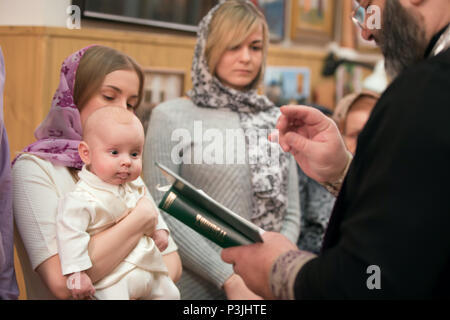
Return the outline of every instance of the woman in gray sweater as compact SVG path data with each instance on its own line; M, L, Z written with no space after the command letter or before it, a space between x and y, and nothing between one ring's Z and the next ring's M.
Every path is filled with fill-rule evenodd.
M265 18L250 1L229 0L213 8L200 22L192 69L193 88L186 97L166 102L156 107L151 116L144 156L144 180L158 204L163 194L157 190L157 185L168 184L154 163L160 162L205 192L223 205L266 230L281 232L296 243L300 230L300 212L296 165L290 154L283 153L279 145L270 143L266 137L274 128L280 112L265 96L257 94L257 89L263 77L269 36ZM256 295L247 288L241 278L233 272L233 268L221 260L219 247L177 220L163 213L165 219L178 246L184 267L182 277L178 284L182 299L259 299Z

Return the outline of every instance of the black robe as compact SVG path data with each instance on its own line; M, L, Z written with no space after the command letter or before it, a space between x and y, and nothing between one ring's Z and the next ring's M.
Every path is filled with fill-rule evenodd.
M407 69L396 79L379 100L358 140L357 150L335 205L326 234L321 255L305 264L297 276L294 291L297 299L429 298L450 297L450 49L436 56L425 60ZM381 289L373 288L375 283ZM379 275L379 283L374 279Z

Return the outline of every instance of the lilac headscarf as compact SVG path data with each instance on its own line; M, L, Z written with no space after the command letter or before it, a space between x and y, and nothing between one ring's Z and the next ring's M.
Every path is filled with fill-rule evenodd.
M3 115L3 94L5 74L3 55L0 47L0 300L5 299L17 299L19 294L15 273L14 265L13 236L13 222L12 199L12 186L9 145L7 134L4 126Z
M72 54L64 60L61 68L60 83L53 97L51 108L46 118L35 131L34 135L38 141L26 147L22 152L32 154L49 161L56 165L60 165L80 169L82 168L83 163L78 153L78 146L81 140L82 134L82 130L79 110L74 103L73 98L74 85L76 72L80 61L86 50L93 46L91 45L80 50Z

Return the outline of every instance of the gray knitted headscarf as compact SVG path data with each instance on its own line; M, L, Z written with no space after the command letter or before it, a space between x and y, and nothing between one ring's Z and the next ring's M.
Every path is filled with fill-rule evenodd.
M210 73L205 56L205 47L210 23L216 11L224 3L220 3L209 11L200 23L197 36L197 40L191 72L193 87L187 94L196 106L208 108L228 108L239 114L241 128L246 132L256 132L261 129L268 131L274 129L280 113L279 109L264 95L259 95L256 89L244 91L239 91L226 86L215 76ZM261 152L261 149L268 150L273 150L274 146L268 141L267 136L258 138L258 143L252 143L246 133L246 149L249 155L249 164L251 175L251 181L253 189L253 207L251 215L251 221L263 229L271 231L280 231L283 219L286 213L288 186L289 156L277 146L279 152L276 161L265 152ZM257 157L257 161L252 161L252 157Z

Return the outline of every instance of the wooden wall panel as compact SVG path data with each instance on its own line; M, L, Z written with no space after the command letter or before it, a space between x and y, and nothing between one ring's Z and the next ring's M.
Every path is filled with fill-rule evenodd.
M33 133L46 111L42 109L44 98L43 94L46 80L45 63L43 63L43 58L46 54L45 38L24 35L12 36L6 36L0 35L0 45L4 54L5 60L6 77L4 97L4 109L5 123L11 147L11 157L14 157L16 151L20 150L33 140Z

